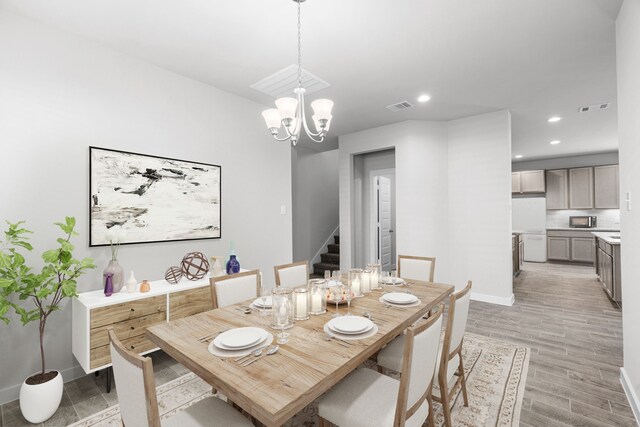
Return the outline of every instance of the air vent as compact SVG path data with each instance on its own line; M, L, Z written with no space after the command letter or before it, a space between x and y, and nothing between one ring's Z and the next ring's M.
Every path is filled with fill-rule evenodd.
M413 107L413 106L414 105L407 101L404 101L397 103L385 107L393 112L396 112L407 109Z
M596 104L588 106L584 106L579 108L579 112L582 113L593 111L608 109L610 107L610 103L602 103L600 104Z
M293 64L249 86L256 90L275 98L286 97L291 97L295 96L294 91L298 84L297 69L297 65ZM331 85L303 68L302 71L302 84L305 89L305 95L309 95L326 88Z

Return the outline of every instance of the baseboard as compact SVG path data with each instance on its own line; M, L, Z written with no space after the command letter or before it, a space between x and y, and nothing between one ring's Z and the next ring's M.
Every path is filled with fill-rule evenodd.
M21 383L16 385L8 387L4 389L0 390L0 405L19 399L20 388L22 384ZM64 382L72 381L83 376L87 375L84 371L81 366L77 365L62 371L62 375Z
M490 295L483 294L477 293L472 291L470 296L471 300L485 302L500 305L508 306L512 306L515 302L515 297L512 293L511 296L506 298L504 297L498 297Z
M640 424L640 401L636 393L628 376L624 367L620 367L620 380L631 408L636 420L636 422Z

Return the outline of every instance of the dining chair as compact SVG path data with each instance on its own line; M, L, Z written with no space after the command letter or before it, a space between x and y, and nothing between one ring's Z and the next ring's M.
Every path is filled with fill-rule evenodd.
M201 426L215 426L254 427L250 421L224 401L213 396L205 398L164 420L161 425L152 362L151 358L141 356L126 349L111 328L108 333L110 341L110 351L120 410L123 425L130 427L147 427L174 426L178 427Z
M468 400L462 356L462 348L467 320L472 283L470 280L466 287L450 296L444 339L440 346L437 370L438 388L434 388L433 399L442 403L446 426L451 427L450 406L452 399L452 390L461 382L464 406L468 406ZM406 336L399 336L379 352L377 360L379 368L388 369L398 372L402 372L403 349L406 340ZM458 377L452 382L454 376Z
M231 305L253 298L257 298L260 292L261 278L260 271L257 269L240 273L217 277L210 277L212 301L214 309Z
M398 255L397 276L404 279L424 281L427 282L433 282L436 261L436 257L422 257L416 256Z
M276 266L274 267L276 287L282 286L292 288L307 285L309 278L309 265L308 260L294 263Z
M427 419L430 427L434 426L432 398L432 388L438 356L438 345L441 333L443 305L441 304L438 311L420 324L407 328L404 348L403 369L400 380L389 377L367 368L362 367L350 374L328 392L318 403L318 413L321 427L328 427L328 422L343 427L368 427L372 426L415 427L422 426Z

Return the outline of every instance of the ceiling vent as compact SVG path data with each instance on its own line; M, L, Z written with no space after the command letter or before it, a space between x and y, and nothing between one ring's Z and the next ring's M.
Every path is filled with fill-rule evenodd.
M414 105L407 101L403 101L401 102L390 105L389 104L386 108L392 111L392 112L396 112L407 109L413 107L413 106Z
M298 86L297 65L293 64L251 85L251 88L275 98L288 97L295 97L294 90ZM309 95L326 88L331 85L303 68L302 71L302 85L305 89L305 95Z
M579 112L582 113L593 111L608 109L609 108L611 104L609 103L603 103L599 104L596 104L588 106L584 106L579 108Z

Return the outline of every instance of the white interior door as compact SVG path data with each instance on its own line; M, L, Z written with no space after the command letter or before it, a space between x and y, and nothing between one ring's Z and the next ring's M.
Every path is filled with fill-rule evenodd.
M393 262L392 251L392 211L391 188L391 179L384 176L378 176L377 206L378 216L378 258L383 270L390 270Z

